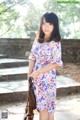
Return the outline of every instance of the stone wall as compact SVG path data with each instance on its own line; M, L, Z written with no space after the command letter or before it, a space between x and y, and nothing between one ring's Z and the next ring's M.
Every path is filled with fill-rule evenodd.
M0 54L4 54L8 56L8 57L21 58L26 58L28 55L30 51L31 45L31 40L29 39L15 39L17 38L13 39L8 38L6 39L0 39ZM25 55L26 53L27 50L27 56Z
M63 39L62 42L62 58L64 62L72 62L77 63L75 62L80 63L80 40L68 39Z
M8 39L4 38L6 39L1 38L0 41L0 54L5 54L9 57L20 58L28 58L30 52L31 46L33 42L29 39L15 39L17 38L13 39L7 38ZM75 62L80 63L80 40L67 39L63 39L62 42L62 58L63 62Z

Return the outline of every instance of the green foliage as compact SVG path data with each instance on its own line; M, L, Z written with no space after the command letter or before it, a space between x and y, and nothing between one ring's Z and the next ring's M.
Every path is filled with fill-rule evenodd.
M28 6L28 11L26 17L24 19L25 30L28 31L34 31L38 29L39 18L40 14L38 10L34 7L34 5L30 3Z
M60 3L59 3L55 0L46 0L44 4L44 9L40 9L35 7L31 2L30 0L4 0L4 1L0 3L0 37L21 37L19 38L26 36L30 31L32 35L34 33L32 32L38 31L38 29L40 22L40 18L42 15L43 14L48 11L52 11L58 15L60 28L61 37L64 38L71 38L80 39L80 31L79 33L80 27L80 10L80 4ZM14 8L18 6L25 7L27 10L26 15L22 15ZM22 24L19 24L20 21L22 21ZM77 24L78 22L79 24Z
M18 20L20 16L18 12L16 12L15 7L17 4L22 6L23 5L25 4L26 0L21 1L23 0L4 0L4 1L0 3L0 37L4 37L10 35L8 34L12 32L10 31L14 32L12 31L16 32L11 28L14 28L15 24L17 20L17 18Z
M38 31L40 21L40 17L41 17L43 11L39 9L35 8L35 6L31 3L29 3L28 6L28 11L26 17L24 17L24 24L26 33L29 35L32 40L35 38L36 31Z
M80 32L79 31L75 33L72 37L75 39L80 39Z

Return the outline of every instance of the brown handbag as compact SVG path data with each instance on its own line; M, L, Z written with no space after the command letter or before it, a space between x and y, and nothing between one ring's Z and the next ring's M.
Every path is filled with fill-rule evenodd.
M28 81L29 83L29 88L27 97L26 104L25 113L24 120L33 120L34 115L33 110L36 109L36 98L34 92L33 79L32 77L29 77Z

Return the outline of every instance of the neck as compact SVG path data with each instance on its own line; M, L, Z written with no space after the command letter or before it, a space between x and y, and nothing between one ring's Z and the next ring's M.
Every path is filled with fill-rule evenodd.
M45 36L44 39L44 41L46 41L51 37L49 36Z

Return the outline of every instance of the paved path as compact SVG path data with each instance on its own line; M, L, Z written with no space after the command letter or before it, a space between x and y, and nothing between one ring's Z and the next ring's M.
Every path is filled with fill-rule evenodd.
M76 94L78 95L74 95L62 97L57 97L56 102L56 110L54 114L55 115L55 119L53 120L80 120L80 94ZM15 103L4 105L0 105L0 113L2 113L2 111L5 112L7 111L8 115L8 118L4 120L7 120L23 120L25 105L26 105L24 101L23 103ZM35 109L34 114L35 112L34 120L39 120L39 115L37 111ZM4 119L0 119L1 120L2 120Z
M1 82L0 83L0 93L5 93L14 92L18 91L17 92L23 91L27 91L28 89L28 85L27 80L19 81L17 80L15 85L15 81ZM76 86L80 86L80 83L77 82L67 77L63 76L57 76L57 88L63 88L71 86L75 86L74 87ZM23 70L22 72L24 72ZM18 70L18 72L19 72L19 71ZM6 72L6 74L7 74L7 73Z

